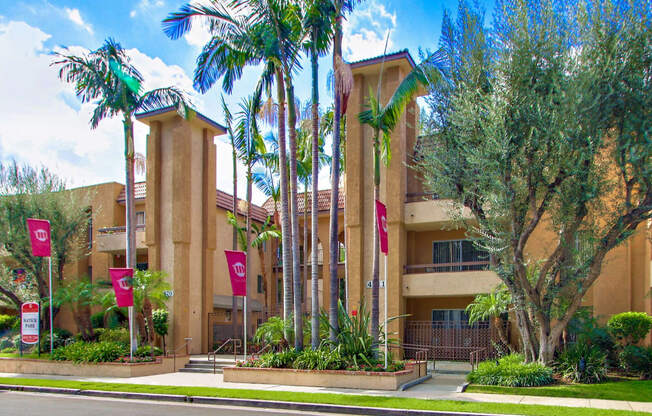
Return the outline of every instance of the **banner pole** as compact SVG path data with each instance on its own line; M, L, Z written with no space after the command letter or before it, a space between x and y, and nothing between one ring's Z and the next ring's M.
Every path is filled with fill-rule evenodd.
M244 315L243 323L244 329L243 327L244 347L244 359L246 362L247 356L247 297L245 294L244 299L244 303L243 307Z
M385 329L385 370L388 365L388 301L387 297L388 295L388 291L387 286L388 288L387 274L388 276L387 267L387 254L385 254L384 263L384 305L385 325L384 323Z
M48 257L49 261L49 313L50 335L50 354L52 354L53 348L53 310L52 287L52 267L51 256Z
M129 321L130 341L130 362L133 361L133 306L129 306L128 309Z

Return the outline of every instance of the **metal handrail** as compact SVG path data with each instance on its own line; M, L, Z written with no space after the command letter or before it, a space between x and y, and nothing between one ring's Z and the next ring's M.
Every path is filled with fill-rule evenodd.
M237 348L241 346L241 340L238 338L229 338L215 350L207 354L207 360L211 362L211 356L213 356L213 365L214 363L213 369L214 375L216 372L216 354L226 346L230 343L233 343L234 362L236 361L237 353Z
M264 351L271 348L273 346L270 344L268 344L256 352L252 354L251 355L252 358L256 358L261 356Z
M192 340L192 338L188 337L190 338L184 338L185 342L180 346L172 351L173 359L173 368L176 373L176 356L178 351L185 347L186 349L186 355L189 355L189 347ZM170 356L170 351L166 351L166 356Z
M426 363L426 375L427 373L428 354L428 350L420 346L408 344L401 344L395 345L397 344L391 345L391 344L387 347L391 348L407 350L415 350L415 360L418 369L419 377L421 377L420 366L421 361ZM433 357L433 369L435 361L434 356Z
M481 348L470 352L469 357L470 362L472 371L474 371L477 367L480 362L480 353L482 353L486 351L486 349L485 348Z

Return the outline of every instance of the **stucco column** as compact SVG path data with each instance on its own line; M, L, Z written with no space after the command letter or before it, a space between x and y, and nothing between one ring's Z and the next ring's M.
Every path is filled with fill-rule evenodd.
M148 249L148 268L152 270L160 270L161 266L160 259L160 210L161 180L161 135L162 123L159 121L154 121L150 123L150 132L147 138L147 142L146 185L147 189L146 208L146 227L145 232Z
M203 148L202 161L203 202L202 217L203 256L202 261L202 293L201 330L202 337L201 352L205 353L212 349L212 345L209 314L213 312L213 298L214 258L216 250L216 210L215 206L216 190L216 147L213 140L213 133L205 127L202 131L202 144Z
M321 243L323 252L322 273L321 277L322 279L322 307L326 310L328 310L330 303L330 288L329 265L329 258L330 234L328 218L323 221L319 221L318 237Z

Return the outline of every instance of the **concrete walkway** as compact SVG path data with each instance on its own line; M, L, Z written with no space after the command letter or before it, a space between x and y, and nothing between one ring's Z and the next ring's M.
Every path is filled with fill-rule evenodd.
M462 401L525 404L535 404L559 406L625 410L632 410L652 413L652 403L589 399L541 397L531 396L469 393L456 393L458 386L464 382L465 376L461 374L448 374L434 373L432 379L428 380L405 391L386 391L330 388L261 384L229 383L224 382L221 374L207 374L181 373L174 373L150 376L128 378L82 377L4 373L0 373L0 377L6 377L69 380L118 383L176 386L192 386L279 391L323 393L354 394L386 396L426 399L455 400Z

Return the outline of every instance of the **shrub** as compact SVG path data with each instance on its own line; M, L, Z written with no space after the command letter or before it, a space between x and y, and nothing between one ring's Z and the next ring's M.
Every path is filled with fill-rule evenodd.
M65 346L54 349L51 355L51 360L66 361L72 361L77 363L86 362L112 362L129 353L128 348L123 344L115 342L108 342L96 342L92 343L82 342L77 342L69 344Z
M627 346L619 353L619 363L622 369L631 374L639 375L643 379L652 379L652 347L641 347L631 345L633 346Z
M151 347L148 345L144 345L137 348L135 354L133 354L137 357L150 357L151 355ZM154 347L154 356L159 356L163 354L162 350L158 347Z
M64 346L69 339L72 338L72 333L67 330L59 328L54 328L53 333L53 345L55 349L59 347ZM49 351L50 347L50 334L49 330L41 332L40 343L42 351Z
M14 329L18 326L17 322L19 322L19 318L16 316L0 314L0 334L4 332L11 331L16 330Z
M556 364L556 369L562 377L573 382L582 383L597 383L605 380L607 375L607 354L596 346L578 342L566 349L559 357Z
M291 368L293 363L299 355L295 349L289 349L279 352L271 352L264 354L259 358L257 367L272 368Z
M553 382L552 373L552 369L540 363L525 363L522 355L518 354L511 354L496 361L486 361L479 364L477 369L473 371L467 376L467 380L472 383L488 385L495 385L513 387L528 387L545 385Z
M124 328L118 328L114 329L105 329L98 338L100 342L114 342L122 344L127 346L130 345L129 331Z
M17 351L16 348L12 347L8 347L0 349L0 353L15 353Z
M104 328L104 312L102 311L91 315L91 324L94 330L95 329L100 328Z
M297 369L322 370L338 370L344 367L345 363L338 350L320 349L314 350L309 348L302 351L293 363L293 367Z
M626 312L614 315L609 320L607 325L611 334L625 345L632 345L636 344L646 336L652 327L652 317L643 312Z

